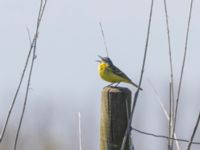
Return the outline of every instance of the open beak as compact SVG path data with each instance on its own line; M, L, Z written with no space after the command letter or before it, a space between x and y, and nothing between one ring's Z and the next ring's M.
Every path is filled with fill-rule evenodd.
M100 59L101 60L97 60L95 61L99 63L103 60L103 56L102 58L99 54L98 56Z
M100 63L102 61L100 60L96 60L96 62Z
M98 63L103 62L101 61L105 59L99 55L97 56L102 60L96 60L96 62L100 62Z
M105 60L103 59L105 58L99 55L98 56L101 60Z

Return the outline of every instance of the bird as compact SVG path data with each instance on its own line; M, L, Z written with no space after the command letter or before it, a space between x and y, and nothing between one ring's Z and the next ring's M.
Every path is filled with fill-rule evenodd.
M98 57L101 59L96 61L99 62L98 69L99 74L102 79L106 81L110 82L112 83L107 86L109 86L114 85L112 84L117 83L117 87L119 83L123 82L128 83L138 88L139 86L133 82L132 81L129 77L113 64L113 63L109 57L102 57L98 55ZM144 89L140 88L138 89L142 90Z

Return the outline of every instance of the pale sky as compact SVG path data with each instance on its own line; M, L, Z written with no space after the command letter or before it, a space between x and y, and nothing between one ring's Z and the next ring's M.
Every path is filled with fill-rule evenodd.
M43 121L45 125L46 116L50 115L53 119L47 126L51 128L52 133L59 137L57 140L63 144L60 149L65 149L78 150L78 122L77 114L80 110L82 116L83 144L83 149L88 150L99 150L99 126L100 98L102 88L108 84L100 79L97 72L97 55L105 56L105 50L98 21L102 22L110 56L114 63L130 77L134 82L138 83L140 74L146 37L147 28L150 6L150 0L133 1L129 0L100 0L102 1L94 0L49 0L44 15L39 34L37 53L37 57L34 68L29 99L22 129L25 134L29 128L37 129L37 120ZM167 37L163 0L155 0L153 14L146 66L142 86L144 90L140 95L133 124L136 127L145 131L167 135L167 121L156 99L158 96L167 108L168 104L168 86L170 79ZM39 5L39 0L26 1L28 0L14 1L0 0L0 42L0 67L1 71L0 78L0 120L3 122L20 78L29 47L29 42L26 27L28 27L33 35L36 23L37 12ZM197 117L200 107L199 95L200 85L200 70L197 68L200 63L199 54L200 16L200 1L194 1L190 32L188 46L188 52L183 80L180 104L180 109L177 132L178 137L182 138L189 139ZM190 0L167 0L168 8L171 38L175 83L176 92L180 74L180 70L183 54ZM133 133L135 148L142 150L151 150L167 148L167 141ZM15 114L19 114L24 93L22 88L15 110ZM18 115L11 117L11 123L16 127L15 121ZM123 86L128 87L135 93L134 88L126 84L120 84ZM157 96L152 88L152 84L159 94ZM180 145L184 149L186 144ZM199 149L198 145L193 148Z

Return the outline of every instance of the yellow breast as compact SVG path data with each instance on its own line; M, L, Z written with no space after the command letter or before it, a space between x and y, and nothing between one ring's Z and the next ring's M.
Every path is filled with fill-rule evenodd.
M99 62L98 71L100 76L103 80L114 83L117 82L128 82L128 80L121 77L122 76L117 75L114 73L113 72L109 67L110 66L106 63L102 62L100 64Z
M108 72L108 69L105 69L109 66L108 65L107 63L100 62L102 63L99 63L98 70L100 76L104 79L104 78Z

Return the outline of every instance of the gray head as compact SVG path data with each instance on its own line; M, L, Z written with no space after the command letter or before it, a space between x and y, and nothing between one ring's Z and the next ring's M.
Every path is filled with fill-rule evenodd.
M102 62L102 61L109 64L109 65L113 65L113 64L110 58L108 57L102 57L98 55L98 56L101 60L98 62Z

